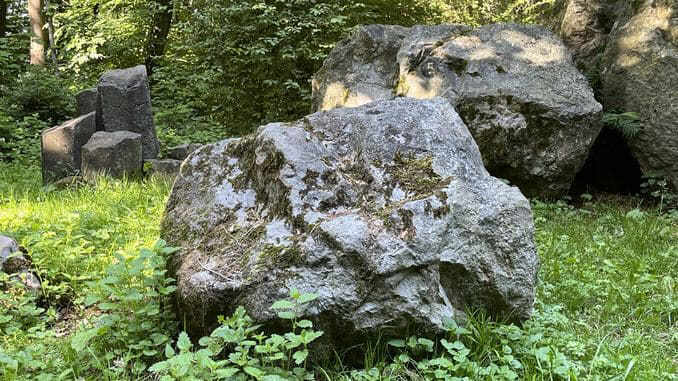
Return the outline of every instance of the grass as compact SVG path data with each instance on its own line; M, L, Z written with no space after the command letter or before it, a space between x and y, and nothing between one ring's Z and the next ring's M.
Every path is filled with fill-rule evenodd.
M535 316L521 328L488 322L479 311L464 330L453 334L469 352L460 364L475 364L485 370L496 364L504 379L511 379L513 372L519 379L534 380L678 380L678 218L649 209L638 211L638 200L627 198L588 203L577 209L562 203L533 202L538 247L542 264ZM129 372L107 373L107 369L124 366L111 359L78 353L72 343L80 325L85 325L101 312L85 301L92 292L92 282L107 277L107 269L121 260L114 255L119 252L129 256L155 244L159 234L159 224L170 188L168 181L157 179L135 182L106 180L71 190L59 190L41 187L39 168L0 164L0 234L13 236L28 249L44 285L42 294L36 297L6 293L0 298L0 322L0 379L60 379L119 379L153 379L147 374L142 377ZM366 345L367 370L344 369L339 359L328 364L315 364L316 379L357 379L372 380L433 378L432 364L425 361L436 358L445 351L438 342L430 353L417 345L396 349L382 341ZM3 315L12 317L12 323L1 323ZM12 360L19 363L17 372L11 369ZM179 332L166 332L175 339Z

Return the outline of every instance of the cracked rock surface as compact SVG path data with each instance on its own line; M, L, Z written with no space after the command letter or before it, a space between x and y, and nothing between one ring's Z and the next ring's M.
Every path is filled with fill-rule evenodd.
M314 114L291 124L276 123L260 127L255 134L202 147L187 158L174 185L162 224L162 236L171 245L183 247L173 259L172 271L178 282L177 302L189 332L197 337L215 327L216 316L229 314L242 304L256 322L276 325L277 317L270 309L272 303L287 296L291 288L320 295L304 312L336 347L350 346L360 333L403 329L414 326L426 333L438 333L448 318L464 321L466 306L486 309L493 317L522 321L530 316L533 306L538 265L530 204L520 191L487 174L472 135L448 101L442 99L422 100L403 98Z

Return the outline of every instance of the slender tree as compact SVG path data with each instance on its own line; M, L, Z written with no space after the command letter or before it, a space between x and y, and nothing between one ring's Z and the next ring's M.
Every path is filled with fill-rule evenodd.
M7 25L7 9L8 5L6 1L7 0L0 0L0 38L4 37L6 33Z
M147 46L145 63L149 77L152 76L153 70L157 65L158 61L164 54L167 43L167 39L171 28L173 15L173 0L154 0L152 3L154 7L153 12L153 20L149 34Z
M30 56L30 63L34 65L38 65L45 66L45 49L46 41L44 29L44 22L42 12L42 0L28 0L28 13L30 21L31 31Z

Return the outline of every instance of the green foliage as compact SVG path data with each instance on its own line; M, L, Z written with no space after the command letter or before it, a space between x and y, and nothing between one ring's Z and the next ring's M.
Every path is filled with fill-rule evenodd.
M210 336L201 338L199 342L200 348L196 351L191 350L193 346L185 333L181 333L177 342L178 354L169 344L165 349L166 360L154 364L149 370L161 376L160 380L166 381L173 380L246 380L251 379L268 381L279 380L314 380L313 373L309 372L306 366L309 353L308 346L323 334L313 330L313 323L308 320L300 320L300 312L318 296L311 294L302 294L293 289L290 293L291 300L282 300L273 304L272 309L276 311L280 317L292 323L292 330L284 335L259 333L260 326L254 324L242 306L228 319L220 318L221 326L214 330Z
M20 75L16 81L3 88L3 95L0 99L0 108L13 118L19 119L36 114L38 118L46 122L55 124L67 120L75 113L74 106L74 94L69 91L70 83L44 68L32 66L31 68Z
M610 112L604 114L603 121L606 125L620 132L625 138L630 139L636 137L643 129L641 117L636 112L614 113Z
M122 373L130 371L134 374L139 374L146 369L145 361L159 357L161 351L171 338L166 334L173 332L177 325L170 308L169 297L175 291L174 280L166 276L166 258L177 249L166 247L164 241L158 241L152 249L141 249L138 255L132 255L119 253L115 254L115 262L109 267L104 278L96 282L88 283L89 290L84 302L85 307L95 306L102 313L90 327L77 333L72 339L71 346L78 354L84 357L93 356L97 363L116 363L115 368L101 367L99 370L109 377L116 378Z
M49 127L47 123L39 119L37 114L26 116L17 121L0 110L0 161L15 161L23 163L34 163L40 160L40 142L39 137L41 131Z
M650 174L645 177L645 181L641 185L641 194L651 198L653 200L658 204L660 213L667 210L670 212L675 211L678 207L678 194L675 189L667 178L660 174Z
M135 66L144 61L144 51L149 25L153 15L153 10L148 1L128 0L71 0L67 6L54 14L55 38L61 54L60 61L64 63L62 67L84 82L94 82L105 70Z
M545 24L550 24L561 4L556 0L434 0L432 4L436 9L434 21L458 23L475 26L501 22L514 22L532 24L536 23Z
M47 69L36 67L32 67L16 77L15 81L0 84L0 139L0 161L19 161L24 163L37 161L40 157L40 142L39 137L42 130L64 121L74 114L74 107L73 96L69 89L69 82L58 77Z

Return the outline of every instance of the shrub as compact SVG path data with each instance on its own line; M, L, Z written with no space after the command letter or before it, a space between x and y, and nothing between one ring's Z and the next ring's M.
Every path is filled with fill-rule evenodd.
M14 161L24 163L31 163L40 159L40 132L49 126L47 123L39 119L38 114L29 115L16 120L5 113L0 108L0 161Z
M56 124L65 121L75 113L74 106L74 96L69 90L69 82L57 76L47 69L35 66L31 66L28 70L20 75L15 82L7 86L0 101L0 108L13 118L19 119L36 114L39 119L52 124Z

